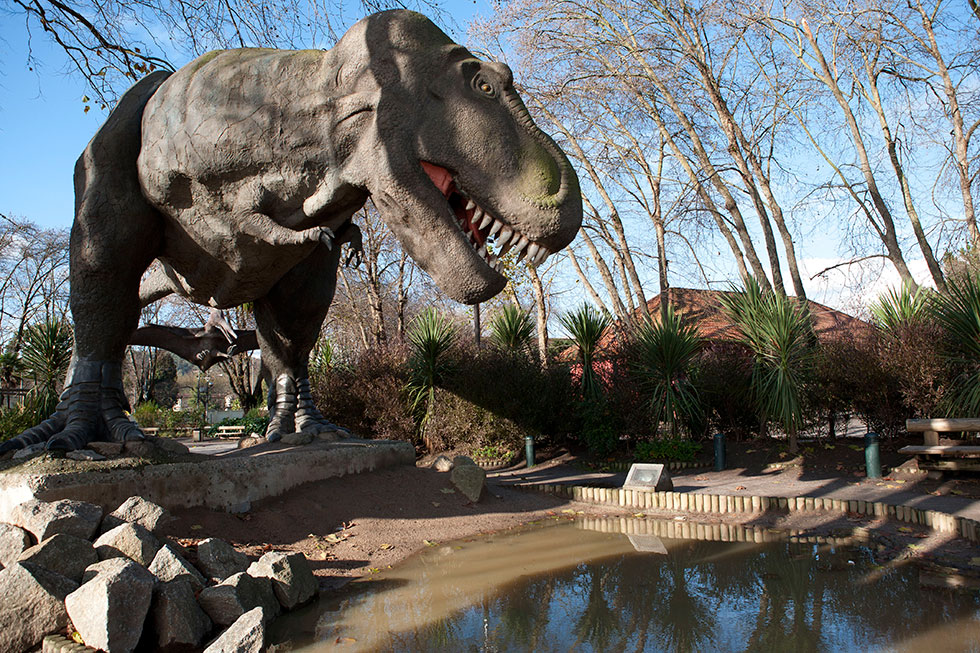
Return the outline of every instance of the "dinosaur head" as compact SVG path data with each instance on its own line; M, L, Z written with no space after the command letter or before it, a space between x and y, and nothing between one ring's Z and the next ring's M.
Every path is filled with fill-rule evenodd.
M510 69L504 64L483 62L455 43L423 15L397 9L370 16L351 29L338 47L342 51L350 38L369 53L339 81L363 89L368 84L378 85L373 115L347 168L356 170L380 212L408 252L450 297L465 303L483 302L503 289L507 280L501 273L499 257L511 250L536 265L571 242L581 223L582 209L578 180L569 161L552 139L536 126L515 89Z

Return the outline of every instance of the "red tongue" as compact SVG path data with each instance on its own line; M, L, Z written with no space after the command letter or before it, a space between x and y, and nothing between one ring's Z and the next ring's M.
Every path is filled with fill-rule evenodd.
M435 186L439 189L445 197L449 198L453 185L452 176L447 170L439 166L424 161L420 161L421 166ZM486 239L471 221L474 211L472 210L467 210L461 206L453 206L454 211L458 218L464 224L464 230L472 232L476 243L477 247L481 246L485 243Z
M432 181L435 186L443 193L443 195L448 197L450 188L452 184L452 177L449 172L445 169L427 162L421 161L421 165L423 169Z

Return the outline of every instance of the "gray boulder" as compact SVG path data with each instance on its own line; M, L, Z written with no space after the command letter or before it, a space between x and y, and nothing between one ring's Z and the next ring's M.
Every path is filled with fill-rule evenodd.
M160 547L160 543L148 530L137 524L125 522L101 535L94 543L98 557L102 560L123 556L131 559L145 567L149 567Z
M40 442L38 443L32 444L15 451L12 456L12 459L17 460L27 459L44 453L46 449L46 442Z
M99 573L114 573L118 570L124 569L131 560L125 557L114 557L98 562L87 567L84 572L82 578L82 585L95 578Z
M439 455L433 462L431 466L434 469L439 472L448 472L452 470L453 466L453 462L446 455Z
M195 598L195 590L187 580L180 578L158 584L155 589L151 611L159 650L166 651L199 648L212 628L212 622L200 607Z
M229 544L217 538L209 538L200 542L197 547L198 566L205 575L220 581L240 572L244 572L249 567L249 559L243 554L237 551Z
M105 460L106 457L90 449L79 449L81 450L70 451L65 454L65 458L76 461L98 461Z
M11 511L10 522L30 532L40 542L58 533L62 533L85 539L91 539L99 525L103 512L101 507L87 502L68 500L62 500L47 502L32 499L15 506Z
M314 432L304 431L290 433L282 436L281 441L284 445L297 446L306 445L311 443L315 437Z
M14 525L0 522L0 569L11 565L15 563L22 552L31 546L32 542L31 535L24 529Z
M471 457L463 455L456 455L452 461L453 467L464 466L469 465L474 466L478 466L474 460Z
M221 636L205 649L204 653L259 653L263 650L265 638L265 617L261 608L257 607L240 616Z
M217 585L204 589L197 598L202 608L215 623L226 626L231 624L243 614L257 607L263 607L266 619L273 619L279 612L279 605L272 590L270 581L266 578L255 578L242 572L233 575Z
M155 579L146 569L128 559L116 559L101 563L98 573L65 598L65 606L72 623L87 645L111 653L127 653L135 648L139 641L151 602Z
M173 439L153 436L148 436L144 439L127 441L123 446L123 456L146 458L169 458L178 457L189 453L189 447Z
M137 524L149 531L154 532L173 519L163 507L137 496L132 496L127 499L115 510L104 517L102 523L103 532L110 530L126 522Z
M95 549L90 541L62 533L59 533L24 551L19 558L19 562L24 563L34 564L69 578L76 583L80 582L87 567L98 562L99 559Z
M455 464L451 473L451 481L458 490L472 502L478 502L482 497L486 488L486 471L474 464Z
M171 544L164 544L158 551L149 567L149 571L161 582L166 582L176 580L184 580L189 583L195 593L199 591L208 583L203 575L184 558L180 554Z
M264 577L269 579L277 600L285 610L291 610L312 598L316 593L317 585L308 561L302 553L297 553L268 552L250 566L247 573L255 578Z
M79 586L65 577L35 565L15 563L0 571L0 651L18 653L31 649L40 643L45 635L67 627L69 617L64 604L65 597Z
M94 441L94 442L89 443L88 448L106 457L111 457L120 455L123 450L123 443Z

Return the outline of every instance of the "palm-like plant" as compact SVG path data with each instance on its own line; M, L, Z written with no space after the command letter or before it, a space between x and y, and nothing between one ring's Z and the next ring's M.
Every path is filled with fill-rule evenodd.
M611 319L608 314L602 313L590 305L584 304L577 309L560 317L560 322L578 348L582 369L581 388L583 397L589 400L598 399L602 394L602 387L593 367L594 356L599 343L604 333L611 323Z
M679 423L695 428L701 423L704 411L696 388L692 382L691 375L694 361L702 346L702 339L694 326L683 321L670 304L666 304L666 308L659 322L647 320L640 324L633 340L631 361L632 370L651 397L651 406L655 428L664 420L670 424L672 434L676 437Z
M445 354L455 343L458 331L449 319L433 308L429 308L417 316L410 325L407 335L411 350L409 362L410 372L410 380L407 388L412 409L419 419L420 430L424 437L424 430L434 404L436 386L446 372Z
M788 435L790 452L797 453L797 433L803 422L803 389L814 361L815 351L811 317L808 308L793 298L770 292L764 293L756 280L750 278L742 291L733 287L731 292L721 298L723 309L739 331L739 340L753 352L754 362L752 377L753 392L764 417L775 420Z
M28 398L37 419L42 420L54 412L62 384L70 363L73 339L71 328L67 323L55 320L33 325L26 330L22 358L24 366L34 383Z
M502 350L517 353L522 353L530 350L534 331L534 325L530 313L512 304L506 304L491 320L489 326L491 334L490 338L494 344Z
M980 334L980 280L974 275L969 275L958 281L949 280L946 294L936 294L930 311L946 333L946 359L963 370L945 399L949 411L956 416L967 417L980 416Z
M879 297L870 307L873 320L876 326L887 334L894 335L900 332L903 328L914 325L929 315L931 291L921 286L913 288L911 284L905 283L898 290L890 289Z

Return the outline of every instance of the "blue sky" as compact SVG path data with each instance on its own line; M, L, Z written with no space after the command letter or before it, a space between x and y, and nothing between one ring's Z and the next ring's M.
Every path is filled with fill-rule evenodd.
M0 11L0 213L13 217L26 218L46 228L68 228L72 222L74 200L72 178L75 161L107 115L96 106L84 114L82 99L89 92L86 83L77 75L69 74L65 55L36 28L34 40L29 45L23 18ZM464 29L473 13L486 7L484 0L453 0L441 3ZM28 69L27 59L29 46L39 63L33 71ZM455 33L453 38L466 40L464 34Z

